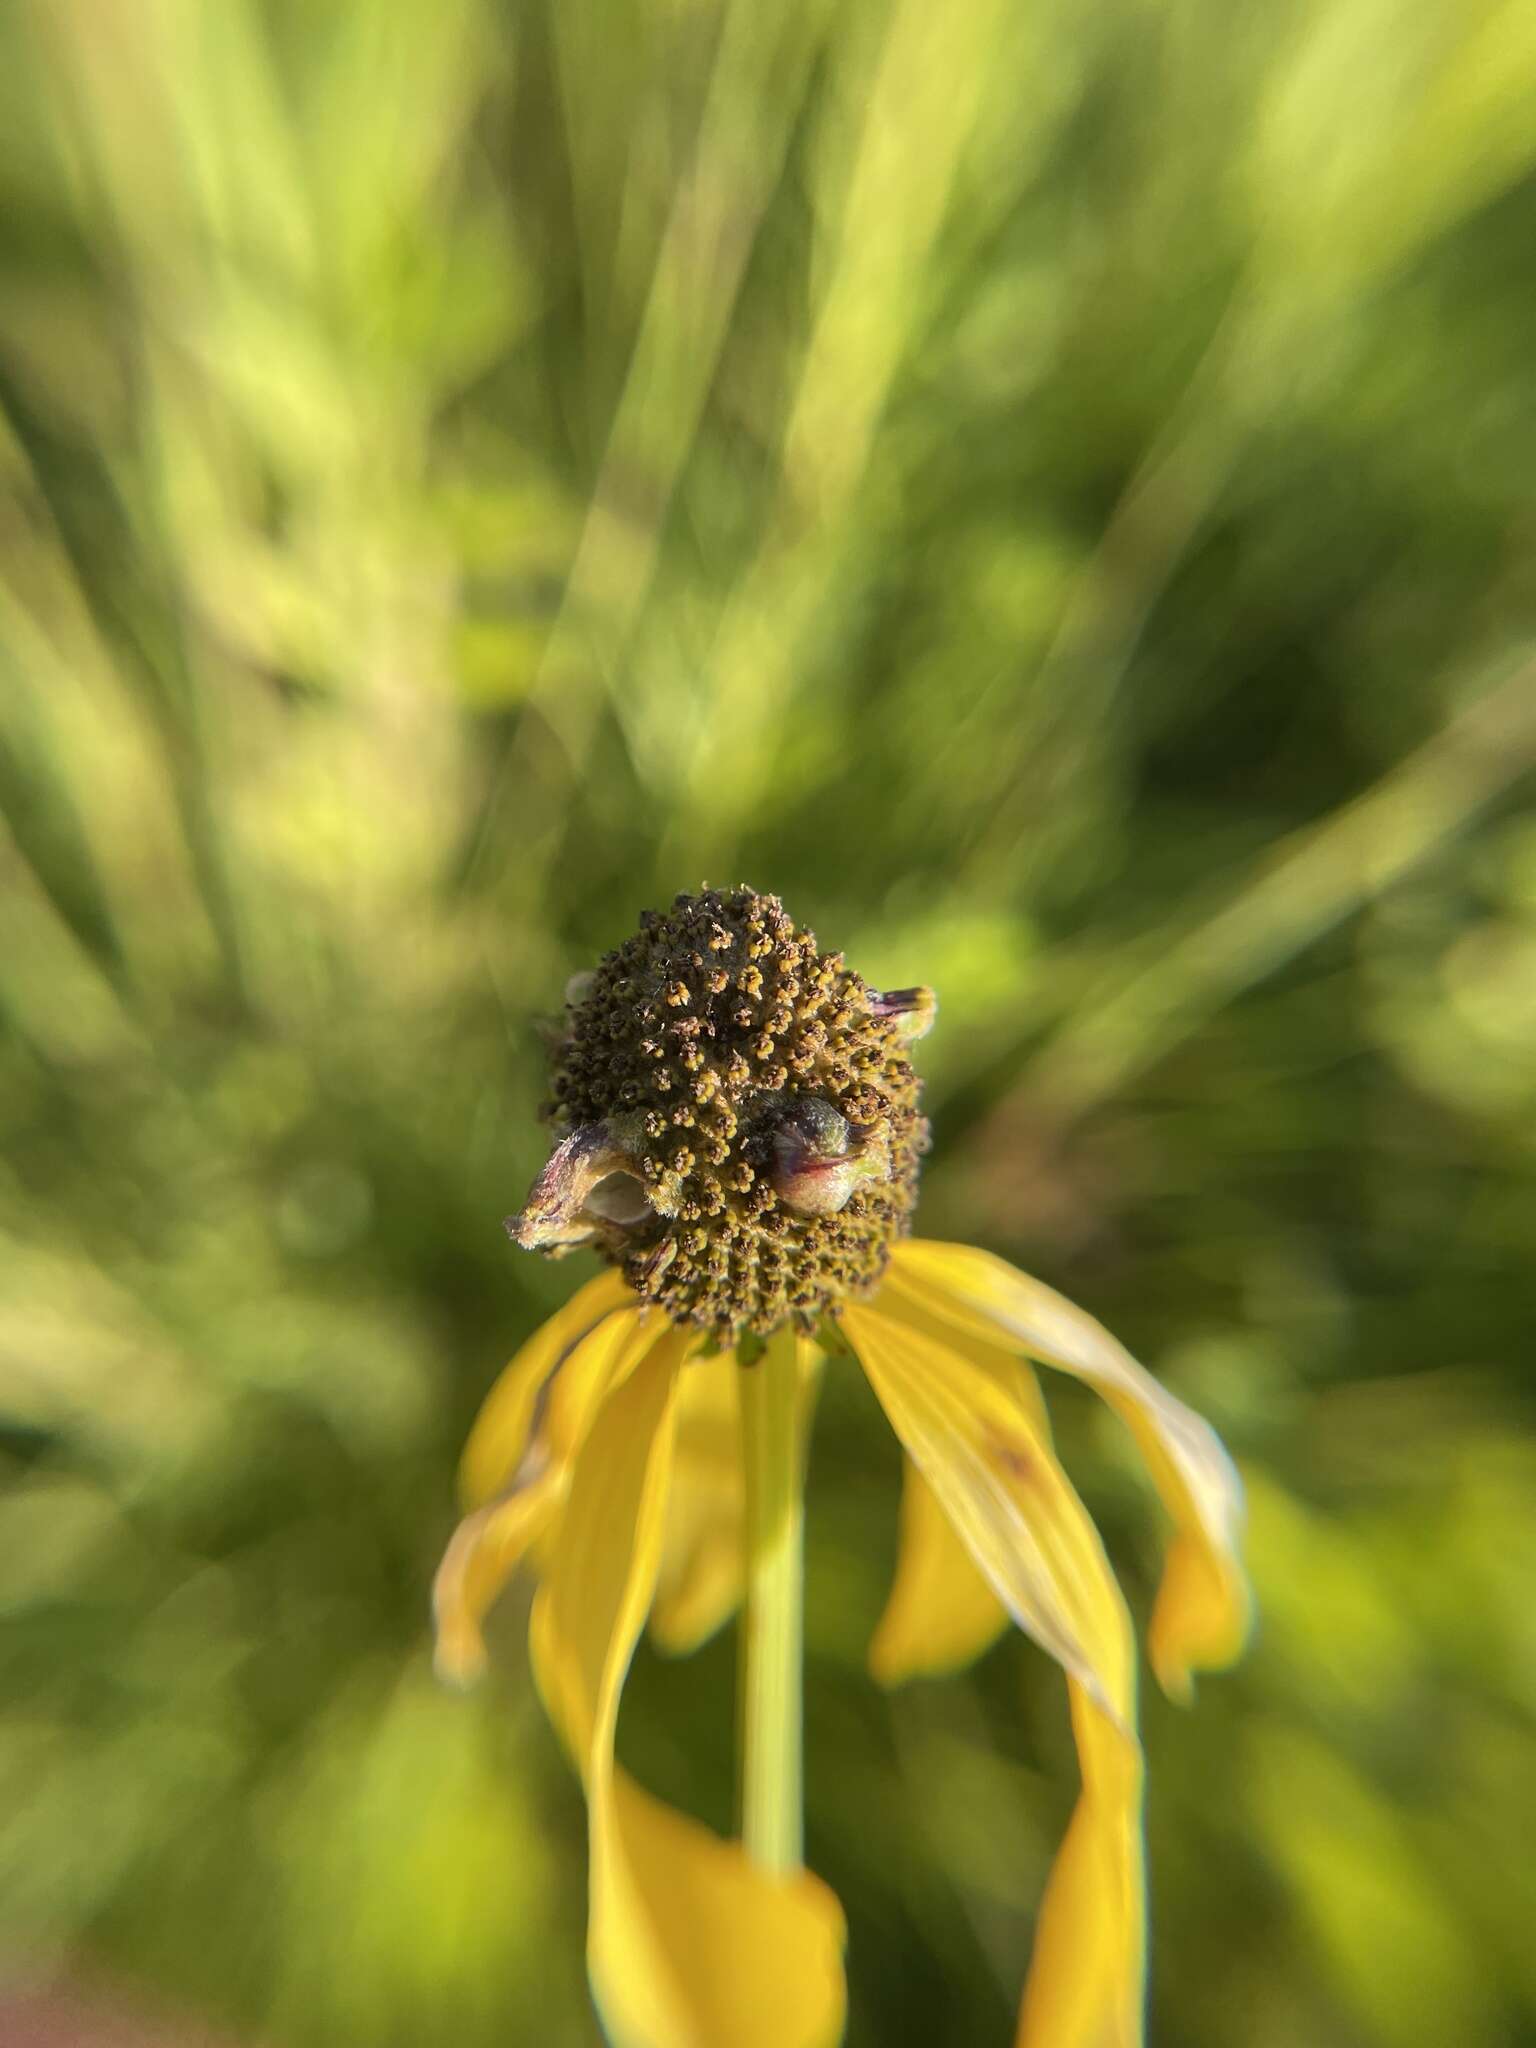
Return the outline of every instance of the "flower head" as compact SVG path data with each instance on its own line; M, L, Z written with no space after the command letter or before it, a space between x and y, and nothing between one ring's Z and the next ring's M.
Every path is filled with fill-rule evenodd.
M658 1304L672 1320L731 1344L744 1332L766 1335L787 1322L805 1331L845 1299L872 1289L916 1203L918 1159L928 1140L907 1048L912 1018L932 1015L926 990L882 996L791 922L778 899L740 889L678 897L668 914L645 913L639 931L578 982L553 1054L553 1115L565 1132L509 1233L524 1247L558 1253L588 1244L620 1266L638 1297Z
M586 1244L611 1264L525 1344L485 1403L464 1458L466 1511L435 1584L440 1668L461 1680L481 1668L483 1614L519 1562L539 1574L530 1638L540 1691L585 1781L590 1819L589 1964L596 1997L618 2048L824 2048L843 2027L842 1915L828 1890L798 1866L797 1825L729 1843L649 1797L613 1760L619 1692L645 1619L665 1647L690 1648L741 1601L773 1603L777 1706L794 1665L798 1459L764 1433L763 1415L800 1413L824 1350L854 1352L906 1452L898 1573L870 1655L883 1683L963 1665L1012 1620L1057 1661L1067 1678L1083 1791L1042 1902L1017 2036L1022 2048L1140 2048L1144 1923L1134 1640L1098 1533L1056 1457L1031 1359L1089 1382L1130 1426L1175 1528L1148 1634L1153 1667L1166 1690L1186 1698L1193 1670L1230 1661L1242 1644L1249 1607L1238 1555L1241 1489L1217 1438L1086 1313L982 1250L907 1239L925 1131L907 1048L935 1013L926 990L874 991L790 922L777 900L743 890L680 898L573 988L554 1060L555 1149L510 1230L522 1246L558 1254ZM763 1515L764 1472L786 1489Z

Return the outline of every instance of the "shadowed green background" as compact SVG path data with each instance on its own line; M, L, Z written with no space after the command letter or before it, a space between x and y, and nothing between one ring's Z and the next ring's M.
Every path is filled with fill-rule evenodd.
M642 909L702 880L771 888L875 984L932 982L942 1017L920 1053L936 1135L921 1228L994 1246L1092 1308L1221 1429L1247 1475L1261 1627L1248 1661L1183 1713L1146 1691L1157 2048L1494 2048L1536 2040L1536 1473L1529 1347L1536 1318L1536 401L1536 15L1519 0L1102 0L1102 5L441 0L20 0L0 33L0 1980L59 1981L277 2048L595 2043L582 1972L583 1809L530 1693L514 1594L489 1684L461 1699L432 1682L425 1605L468 1420L505 1356L586 1269L516 1255L499 1228L543 1158L537 1018ZM1016 1637L965 1678L881 1695L861 1665L890 1571L899 1459L863 1383L833 1371L817 1423L809 1522L808 1854L849 1908L853 2048L1008 2041L1035 1902L1076 1786L1060 1678ZM641 1652L620 1740L648 1782L723 1826L732 1807L730 1638L677 1666ZM1126 1443L1086 1399L1052 1386L1064 1452L1144 1616L1159 1528Z

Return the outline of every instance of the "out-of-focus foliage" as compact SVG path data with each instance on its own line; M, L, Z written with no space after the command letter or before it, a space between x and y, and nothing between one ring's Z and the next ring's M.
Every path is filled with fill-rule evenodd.
M444 0L22 0L0 15L0 1963L5 1977L103 1979L273 2046L594 2041L581 1972L581 1806L530 1701L514 1604L488 1689L448 1698L429 1679L425 1603L467 1419L504 1356L572 1278L510 1252L498 1226L542 1158L537 1013L649 903L705 879L774 888L875 982L933 981L945 1007L923 1054L938 1139L922 1226L994 1245L1090 1304L1220 1425L1248 1473L1261 1632L1247 1664L1183 1715L1149 1696L1154 2040L1168 2048L1482 2048L1536 2037L1536 1547L1529 1346L1536 1319L1536 575L1535 12L1518 0L1107 0L1103 6ZM811 1478L809 1854L850 1908L854 2043L1004 2041L1044 1865L1074 1788L1055 1674L1015 1640L968 1677L884 1699L861 1671L893 1548L895 1452L853 1379L829 1374ZM656 1787L722 1824L730 1814L731 1649L640 1661L622 1739ZM1085 1404L1063 1400L1065 1447L1143 1606L1155 1530L1123 1446Z

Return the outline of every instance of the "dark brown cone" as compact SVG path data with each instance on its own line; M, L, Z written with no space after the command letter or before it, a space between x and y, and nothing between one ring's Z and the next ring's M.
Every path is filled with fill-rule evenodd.
M884 1271L892 1242L908 1229L927 1132L907 1048L908 1017L889 1012L838 954L821 954L812 934L797 929L776 898L743 889L678 896L668 913L645 912L639 930L578 986L552 1059L553 1113L563 1144L537 1185L538 1202L508 1224L518 1242L556 1251L584 1241L621 1265L631 1284L679 1322L701 1327L728 1344L747 1331L765 1335L789 1321L808 1331L844 1298L868 1294ZM567 1207L559 1206L565 1160L589 1162L570 1174Z

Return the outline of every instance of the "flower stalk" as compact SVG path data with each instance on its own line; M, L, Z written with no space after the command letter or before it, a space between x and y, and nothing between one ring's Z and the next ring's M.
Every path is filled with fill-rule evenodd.
M787 1875L800 1869L803 1855L802 1786L803 1480L805 1395L793 1332L786 1330L770 1339L756 1363L742 1366L739 1374L744 1480L745 1611L741 1637L741 1832L748 1858L770 1874Z

